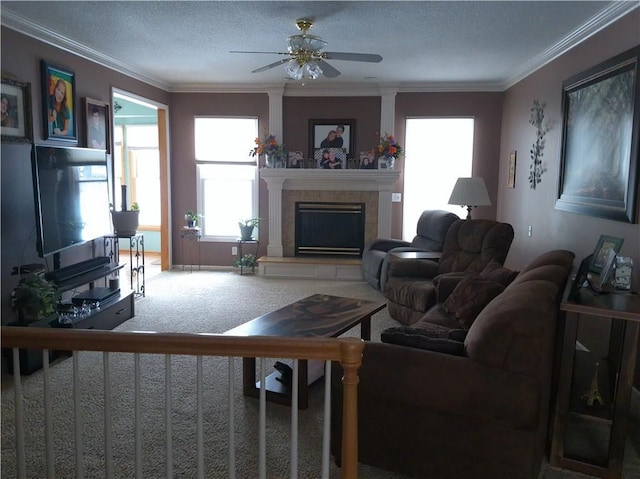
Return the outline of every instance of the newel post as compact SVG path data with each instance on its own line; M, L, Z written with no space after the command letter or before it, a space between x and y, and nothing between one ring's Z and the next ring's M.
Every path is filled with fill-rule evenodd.
M357 479L358 475L358 395L357 386L359 382L358 371L362 362L362 355L364 348L364 340L355 340L342 343L342 357L341 364L344 371L344 375L342 379L343 385L343 406L341 474L341 479Z

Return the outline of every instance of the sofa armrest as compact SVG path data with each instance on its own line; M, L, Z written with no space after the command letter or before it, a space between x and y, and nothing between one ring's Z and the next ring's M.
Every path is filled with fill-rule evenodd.
M540 388L535 378L483 366L466 357L383 343L367 342L360 371L359 401L370 401L395 402L400 407L407 405L440 413L496 421L511 427L532 429L537 426L540 410Z
M376 238L364 245L363 253L372 250L378 250L387 252L392 249L398 247L406 247L410 246L410 243L406 241L395 239Z
M430 279L436 276L438 271L438 262L436 261L420 259L405 259L392 257L389 262L389 270L388 274L389 278L394 277L413 277L417 278Z

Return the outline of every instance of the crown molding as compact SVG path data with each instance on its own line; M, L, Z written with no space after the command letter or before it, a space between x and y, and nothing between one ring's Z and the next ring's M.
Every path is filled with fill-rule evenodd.
M21 16L6 10L2 10L1 25L33 38L165 91L169 92L200 93L267 93L275 88L283 89L285 96L381 96L380 89L393 88L400 93L449 92L501 92L506 90L590 37L640 6L640 2L620 0L610 4L586 23L548 49L534 57L523 65L520 71L503 82L415 83L383 84L373 83L301 83L285 80L281 83L255 84L170 84L134 70L122 62L38 25Z
M549 63L581 43L640 6L640 2L621 0L610 4L587 22L561 40L557 43L533 58L524 64L519 72L507 80L503 86L503 90L506 90Z

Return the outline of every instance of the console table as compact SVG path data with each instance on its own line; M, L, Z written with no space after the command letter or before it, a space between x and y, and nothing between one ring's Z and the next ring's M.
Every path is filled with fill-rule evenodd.
M623 293L599 294L587 289L581 289L575 302L567 299L568 289L560 308L565 321L552 438L550 461L551 465L605 478L622 478L623 458L628 429L628 417L637 356L640 327L640 298L637 294ZM595 357L591 352L576 349L576 340L580 321L593 321L593 317L610 319L611 323L607 358ZM583 439L588 438L589 450L585 451L566 434L571 431L578 432Z

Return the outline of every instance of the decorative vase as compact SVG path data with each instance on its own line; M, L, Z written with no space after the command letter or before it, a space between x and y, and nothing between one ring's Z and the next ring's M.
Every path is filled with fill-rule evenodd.
M384 160L385 169L394 169L395 157L388 155L383 156Z
M286 164L285 157L284 153L275 153L271 154L265 154L265 168L286 168Z
M240 226L241 238L241 240L245 241L252 240L253 238L253 234L254 226Z

